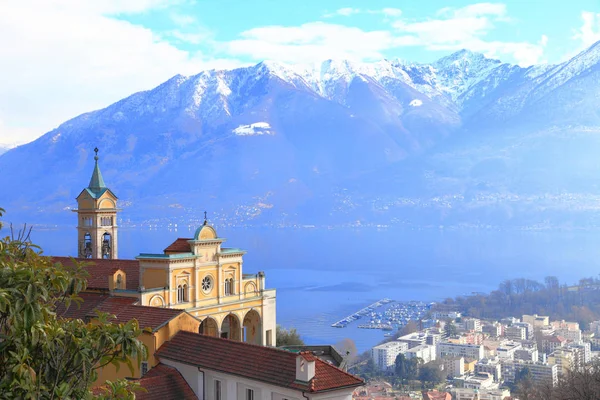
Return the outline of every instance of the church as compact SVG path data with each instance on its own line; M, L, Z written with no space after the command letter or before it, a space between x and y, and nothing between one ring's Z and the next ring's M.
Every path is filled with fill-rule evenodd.
M114 192L106 186L99 167L98 149L95 149L95 164L89 184L77 197L77 228L78 236L77 247L78 261L90 261L87 293L102 293L114 296L135 298L135 304L140 305L183 310L200 320L199 333L206 335L266 346L276 346L276 290L266 288L264 272L244 273L243 268L244 249L223 247L226 239L219 237L215 228L208 223L206 216L203 225L198 228L192 238L177 238L160 253L142 253L132 260L118 259L118 199ZM55 261L67 264L71 261L69 257L54 257Z

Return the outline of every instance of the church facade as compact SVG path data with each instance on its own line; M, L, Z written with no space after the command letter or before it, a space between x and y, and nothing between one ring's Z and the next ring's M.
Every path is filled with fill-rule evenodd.
M198 333L267 346L276 346L276 293L274 289L266 289L264 272L249 274L243 272L243 257L246 251L236 248L222 247L226 239L219 237L216 230L206 219L191 238L178 238L161 252L152 254L142 253L133 260L123 260L118 258L117 196L105 185L98 163L96 148L95 165L89 185L77 197L78 238L77 251L79 260L89 262L87 269L90 275L87 291L108 293L115 296L135 297L137 305L182 309L201 320ZM54 257L57 261L68 263L69 259L65 257Z

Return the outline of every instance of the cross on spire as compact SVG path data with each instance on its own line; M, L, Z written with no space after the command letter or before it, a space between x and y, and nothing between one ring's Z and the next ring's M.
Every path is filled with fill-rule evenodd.
M207 225L207 213L208 212L204 211L204 225Z
M99 150L96 146L94 150L95 154L95 158L94 156L95 161L98 161L99 157L98 159L98 152Z

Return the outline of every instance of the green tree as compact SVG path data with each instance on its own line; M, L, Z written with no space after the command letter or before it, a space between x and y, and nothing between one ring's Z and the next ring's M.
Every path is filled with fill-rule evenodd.
M404 354L400 353L396 358L395 363L395 373L399 380L403 383L417 378L419 367L419 359L415 358L407 359Z
M447 320L445 325L444 328L444 337L446 338L454 336L457 334L457 329L452 320L448 319L450 320Z
M87 323L81 320L65 320L56 315L59 306L74 306L82 300L76 295L85 288L87 275L83 265L77 264L73 267L67 268L43 256L39 248L29 243L7 237L0 240L0 392L3 398L36 399L91 399L90 387L97 378L97 370L108 364L114 364L117 368L124 363L132 370L132 359L140 361L147 357L145 346L137 339L141 332L136 321L120 324L111 324L109 314L99 314L99 323Z
M444 375L439 365L433 363L429 363L431 364L426 364L420 367L419 371L418 378L423 384L425 386L433 386L438 384L444 381Z
M276 329L276 338L277 346L296 345L303 345L305 344L298 333L295 328L290 328L289 330L284 328L277 324Z

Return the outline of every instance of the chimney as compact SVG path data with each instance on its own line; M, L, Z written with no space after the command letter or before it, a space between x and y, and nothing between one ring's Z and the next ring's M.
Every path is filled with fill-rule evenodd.
M309 352L300 352L296 359L296 381L304 383L308 383L314 378L315 374L315 357Z

